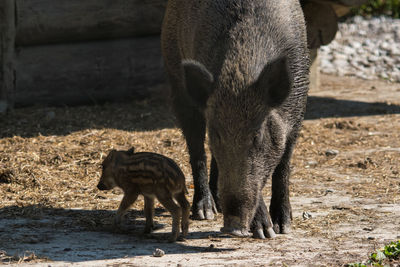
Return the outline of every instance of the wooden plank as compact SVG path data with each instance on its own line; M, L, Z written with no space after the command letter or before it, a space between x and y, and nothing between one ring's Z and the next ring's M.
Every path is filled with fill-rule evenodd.
M0 1L0 101L4 104L0 104L0 105L4 106L7 96L5 89L3 85L3 65L4 59L3 61L4 51L4 30L7 24L6 23L4 13L5 13L5 9L4 2ZM3 108L0 108L0 112L4 112Z
M56 105L69 105L104 102L105 101L122 100L145 97L152 93L153 89L164 82L163 65L161 56L159 35L151 37L146 37L95 42L25 47L20 50L17 60L16 99L16 106L22 106L35 104Z
M167 0L59 0L17 0L17 22L18 26L16 39L17 45L31 45L80 41L121 38L157 34L160 32L161 25Z
M0 111L1 113L13 107L15 88L14 69L14 65L15 29L15 4L14 0L1 0L0 3Z

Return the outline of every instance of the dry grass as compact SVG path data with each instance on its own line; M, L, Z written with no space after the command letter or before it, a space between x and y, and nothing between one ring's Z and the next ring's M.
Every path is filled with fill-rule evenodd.
M28 251L24 253L21 255L17 254L12 256L6 255L8 254L4 251L0 250L0 263L18 263L18 264L30 262L36 262L34 263L41 262L48 262L49 260L48 258L44 257L38 257L34 252Z
M75 211L76 223L88 229L96 229L100 226L109 224L111 213L106 212L117 208L121 197L121 191L117 189L107 192L99 192L96 187L100 174L100 162L110 149L127 149L133 146L138 151L150 151L163 154L175 160L186 175L191 199L193 192L193 185L185 142L180 130L176 128L174 118L168 108L157 100L119 104L107 104L102 106L45 108L35 107L16 110L6 116L0 117L0 218L41 218L49 214L66 213L71 209L93 212L81 214ZM396 114L364 117L326 118L305 121L292 162L291 196L311 198L327 195L333 190L351 198L370 199L378 203L400 203L400 115ZM343 236L332 233L332 225L343 223L356 217L371 221L379 219L380 214L367 209L357 207L316 205L308 212L324 214L316 218L308 219L294 218L294 228L306 231L308 235L313 235L340 240ZM2 261L22 261L37 260L33 253L16 259L1 252L0 257ZM144 203L140 200L134 204L133 209L142 209ZM326 155L326 150L337 150L339 154L332 156ZM269 188L265 188L265 195L269 196Z
M178 129L174 128L167 129L173 124L173 118L165 107L152 108L155 103L133 103L134 109L127 106L113 105L100 107L59 108L51 110L57 114L45 129L39 125L44 114L49 111L45 109L25 109L17 110L6 118L6 130L1 133L0 146L0 186L1 208L13 206L22 207L36 205L44 207L59 208L108 209L116 207L116 202L104 201L121 192L117 190L107 193L100 192L96 189L102 158L112 149L127 149L133 146L139 151L154 151L174 158L185 172L189 172L187 164L184 141ZM23 117L27 121L25 126L20 123ZM121 114L123 109L126 115ZM95 114L100 115L94 119ZM87 125L93 125L87 129Z
M106 193L98 191L96 187L100 173L100 162L110 149L127 149L134 146L137 151L151 151L163 154L174 159L186 174L189 187L192 183L185 142L179 129L174 126L174 118L166 107L154 102L148 103L118 104L102 107L52 108L56 115L48 128L36 127L47 109L35 108L17 110L6 118L6 131L1 132L0 147L0 192L2 213L13 206L22 207L39 207L61 209L81 208L87 210L105 210L117 208L119 199L114 196L122 193L117 189ZM334 180L334 190L343 190L354 197L369 197L373 193L383 202L398 202L400 197L398 180L399 174L399 147L390 149L400 138L400 130L398 125L391 125L390 121L397 119L397 115L389 115L384 118L379 118L375 124L360 121L356 118L344 119L325 119L305 122L293 160L293 175L291 192L293 196L326 194L326 185ZM357 176L368 177L355 185L348 186L349 179L356 180ZM339 154L333 157L324 155L328 149L338 150ZM21 126L20 121L27 114L29 126ZM27 216L30 211L19 210ZM152 115L145 116L142 112ZM93 117L100 112L99 116Z

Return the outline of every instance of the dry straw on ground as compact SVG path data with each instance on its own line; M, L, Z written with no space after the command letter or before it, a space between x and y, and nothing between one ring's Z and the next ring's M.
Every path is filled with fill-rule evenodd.
M100 192L95 188L99 178L102 158L112 149L128 149L133 146L138 151L150 151L163 154L175 160L185 173L191 201L193 190L193 185L185 141L169 109L157 99L131 103L107 104L99 106L46 108L36 107L18 109L7 115L0 117L0 218L44 218L53 214L67 214L74 209L75 223L87 229L98 230L110 225L112 213L118 206L122 192L117 189L107 192ZM312 217L294 217L293 230L303 231L305 236L314 236L340 241L346 239L346 233L335 233L336 225L356 222L368 224L381 221L384 212L343 204L334 206L322 205L317 198L338 192L345 198L381 204L400 204L400 124L399 111L379 114L374 109L371 116L332 118L318 118L319 111L326 112L311 102L309 119L305 121L292 162L291 198L312 199L307 211ZM158 208L158 221L170 221L170 216L160 216L163 210ZM140 200L133 205L133 210L141 210L144 202ZM11 258L2 252L1 260L21 261ZM25 240L25 242L40 242L41 240ZM264 196L269 197L269 185ZM56 225L53 227L68 227L68 225ZM335 153L325 153L334 149ZM129 216L138 216L133 212Z

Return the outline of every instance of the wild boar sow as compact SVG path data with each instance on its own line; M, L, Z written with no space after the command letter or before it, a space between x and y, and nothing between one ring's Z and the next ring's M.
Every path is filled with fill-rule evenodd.
M288 233L291 222L291 208L289 200L289 182L290 160L305 110L308 81L309 61L306 40L305 24L301 8L298 0L169 0L162 31L162 50L171 87L171 101L188 146L195 187L192 210L195 219L213 219L216 208L221 209L224 216L224 225L221 231L240 236L248 236L252 232L254 237L274 237L275 233ZM208 131L212 158L209 182L207 172L204 145L206 127ZM269 213L262 197L262 189L272 175L272 194Z

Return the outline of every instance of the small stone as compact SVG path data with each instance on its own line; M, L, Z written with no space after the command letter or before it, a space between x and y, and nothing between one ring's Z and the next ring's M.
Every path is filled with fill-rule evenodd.
M400 82L400 72L392 72L391 76L391 80L394 82Z
M376 62L380 59L379 58L378 56L371 55L368 57L368 61L372 62Z
M165 255L165 252L162 250L158 248L157 247L153 253L153 256L156 257L161 257Z
M349 44L355 49L358 49L362 47L362 44L360 42L354 41Z
M325 151L325 155L329 157L329 156L333 156L333 157L337 155L338 155L339 151L338 150L330 149Z
M389 77L387 73L382 72L380 75L380 77L384 79L388 79Z
M308 212L305 211L304 213L303 211L302 218L305 220L312 218L312 215Z
M318 165L318 162L316 161L310 160L312 161L309 161L307 162L305 167L307 168L314 167Z
M358 162L357 165L358 168L363 169L367 169L368 168L367 163L368 162Z
M216 246L214 244L210 244L209 247L208 247L204 250L207 252L211 252L215 251Z

